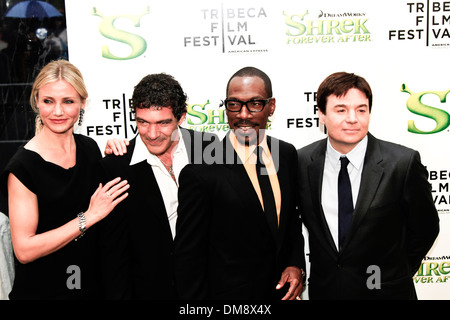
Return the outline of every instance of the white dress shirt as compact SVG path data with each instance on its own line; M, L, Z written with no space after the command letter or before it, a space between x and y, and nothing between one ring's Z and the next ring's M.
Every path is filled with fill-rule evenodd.
M340 169L340 157L343 156L332 147L328 138L324 169L321 199L322 206L328 226L336 246L338 249L338 176ZM355 208L361 181L361 175L363 168L364 160L367 147L367 135L352 151L345 155L349 160L348 171L350 179L352 191L353 205Z
M151 166L157 182L164 202L173 238L175 238L175 229L177 218L178 196L178 179L181 171L189 162L187 151L182 136L180 129L178 128L178 134L180 138L173 155L172 165L176 182L172 178L165 166L158 157L150 153L139 135L136 139L136 143L130 164L133 165L146 160Z

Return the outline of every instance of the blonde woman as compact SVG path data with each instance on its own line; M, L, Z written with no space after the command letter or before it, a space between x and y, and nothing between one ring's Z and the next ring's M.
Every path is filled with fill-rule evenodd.
M43 68L36 79L31 92L30 103L37 114L36 134L25 146L20 148L7 165L2 177L3 186L7 184L10 224L12 241L17 262L15 279L9 299L59 299L94 298L98 296L95 270L95 229L89 229L109 214L117 204L127 197L128 183L117 178L103 185L94 185L95 167L97 162L102 156L95 141L83 135L74 134L73 129L83 113L88 95L81 72L67 60L52 61Z

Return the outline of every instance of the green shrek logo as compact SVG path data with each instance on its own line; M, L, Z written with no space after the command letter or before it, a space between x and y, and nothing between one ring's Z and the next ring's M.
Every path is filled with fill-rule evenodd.
M130 19L135 27L140 27L140 22L143 16L150 13L150 9L148 6L142 13L135 15L120 15L104 16L94 7L92 11L92 15L101 17L102 19L99 28L100 33L106 38L126 44L132 49L128 56L122 57L117 56L112 53L107 45L102 45L102 56L105 58L115 60L128 60L136 58L143 54L147 48L147 44L144 38L138 35L123 30L117 29L114 25L117 19L121 18Z
M415 114L434 120L436 124L435 128L429 131L423 131L416 127L414 120L408 120L408 131L412 133L421 134L432 134L440 132L446 129L450 124L450 115L444 110L427 105L422 102L422 98L427 94L431 94L435 95L439 97L441 103L445 103L447 94L450 92L450 89L446 91L432 91L412 92L404 83L401 88L401 92L405 92L411 94L406 103L406 104L409 111Z
M223 131L225 132L229 130L229 126L226 117L224 109L206 109L206 106L210 104L209 100L204 104L196 104L188 105L187 110L188 115L187 120L188 128L193 130L205 132L218 132Z

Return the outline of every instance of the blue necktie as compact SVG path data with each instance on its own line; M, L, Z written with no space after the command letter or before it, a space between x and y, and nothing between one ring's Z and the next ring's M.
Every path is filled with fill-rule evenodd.
M278 227L278 221L274 196L270 181L267 170L264 163L262 156L263 148L258 146L255 151L256 151L257 158L256 171L262 195L265 215L274 236L276 236Z
M341 168L338 177L338 203L339 229L338 233L339 239L339 248L341 249L350 226L354 209L353 208L353 203L352 196L351 185L348 173L347 168L349 161L347 157L341 157Z

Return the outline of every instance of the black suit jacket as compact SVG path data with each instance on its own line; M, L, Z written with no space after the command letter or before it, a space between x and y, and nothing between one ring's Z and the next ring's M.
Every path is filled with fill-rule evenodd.
M104 287L105 297L109 299L137 299L172 300L177 298L174 282L173 269L173 239L163 199L151 166L145 161L129 166L138 136L131 140L127 153L123 156L110 155L100 161L99 174L102 182L106 182L119 176L130 183L129 196L112 211L108 217L98 224L100 238L99 243L100 247L99 256ZM201 163L203 159L203 149L218 137L211 134L205 134L181 128L182 135L187 149L190 163Z
M310 299L408 299L416 297L412 278L419 267L422 259L431 247L439 231L439 221L432 197L426 168L421 164L419 152L405 147L376 139L369 133L359 193L350 230L341 252L337 251L327 224L321 204L324 200L321 195L323 174L327 141L324 139L298 150L299 170L298 189L300 200L301 215L309 233L310 257L311 268L309 286ZM374 270L379 270L381 289L368 289L375 284L377 275ZM380 269L368 269L371 265Z
M270 299L275 297L275 288L283 270L290 265L304 268L303 242L295 192L295 181L297 161L295 147L283 141L267 138L275 162L279 165L278 174L282 201L277 241L271 232L257 195L242 163L236 163L237 156L227 136L222 143L222 150L225 158L212 165L188 165L181 172L179 182L179 205L177 227L177 235L175 239L175 265L177 285L181 299ZM279 148L279 152L273 150L275 143Z

